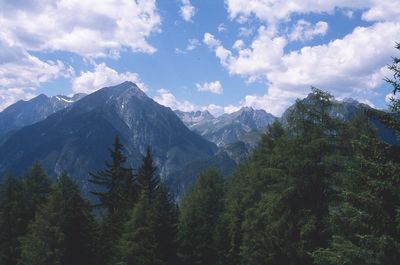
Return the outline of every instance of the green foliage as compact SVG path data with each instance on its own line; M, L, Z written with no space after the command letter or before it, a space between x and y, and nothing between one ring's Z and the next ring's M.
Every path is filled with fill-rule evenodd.
M18 239L21 236L25 233L25 222L23 219L25 215L22 193L22 184L16 177L9 173L5 178L4 183L2 183L0 193L0 264L8 265L12 265L16 264L17 259L19 256L20 245Z
M150 201L148 197L144 192L132 211L129 221L125 224L122 236L118 243L116 250L116 256L113 264L120 265L144 265L161 264L156 262L155 252L156 248L156 240L154 226L155 228L154 222L155 220L154 213L151 209L150 205Z
M76 183L71 180L66 173L63 173L49 195L48 201L39 210L34 220L29 226L28 233L21 239L22 245L22 250L19 264L58 264L62 265L77 264L96 264L96 256L94 244L95 240L95 231L96 227L94 219L91 215L88 203L81 198L79 189Z
M181 210L178 225L179 254L183 264L191 264L208 265L217 264L218 260L218 253L216 236L217 234L217 229L223 204L223 179L217 172L210 170L201 174L196 182L189 190L181 203Z
M93 191L92 193L97 196L100 202L100 206L104 208L110 215L123 213L132 206L136 195L134 183L134 177L131 169L124 166L127 157L123 153L123 147L118 136L116 136L114 141L113 150L110 150L111 162L112 163L106 162L106 169L98 173L99 174L90 173L91 178L88 180L92 183L98 186L99 191Z
M127 219L130 210L133 206L137 197L137 189L134 176L131 168L125 167L126 157L123 153L123 147L118 136L116 135L112 151L110 149L111 162L106 162L106 169L96 174L91 173L90 182L98 186L98 190L92 192L97 197L100 202L99 206L104 210L104 214L100 224L100 261L106 264L112 255L113 250L115 243L121 236L123 226Z
M354 160L349 164L343 179L343 188L340 194L340 203L333 213L331 219L334 236L328 248L316 250L313 254L317 264L397 264L400 257L400 230L397 217L400 210L400 167L397 149L395 157L390 153L393 148L380 143L376 137L362 135L353 141L355 152Z
M148 147L146 151L146 155L144 156L142 164L138 172L138 182L140 189L146 193L149 198L153 198L160 184L160 182L159 178L156 174L157 169L155 165L153 160L153 156L150 148Z
M25 175L22 182L23 188L23 192L25 212L26 216L24 217L27 225L34 217L37 209L46 202L51 189L51 181L44 171L39 162L35 162L32 167L30 171Z
M392 59L392 64L388 66L388 69L393 72L391 73L393 74L392 78L385 78L385 81L390 84L393 88L393 94L395 94L400 91L400 58L396 57L395 57L393 58ZM392 97L390 100L391 102L390 106L392 111L399 113L400 111L400 100L395 98L396 97ZM400 43L397 43L395 47L398 50L400 50Z
M176 242L177 208L167 189L163 184L159 184L159 180L157 175L155 175L155 168L153 164L152 154L149 151L143 161L139 175L147 184L156 183L158 185L141 185L142 190L140 198L133 209L127 222L125 223L121 238L118 242L112 260L112 264L122 265L139 264L145 265L147 264L174 265L178 264Z

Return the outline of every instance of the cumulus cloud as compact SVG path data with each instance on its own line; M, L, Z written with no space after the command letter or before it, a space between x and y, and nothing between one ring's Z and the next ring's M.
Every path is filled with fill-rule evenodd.
M362 10L362 18L367 21L400 21L400 11L397 1L387 0L332 0L328 1L298 0L277 1L269 0L225 0L225 2L230 18L236 20L241 24L253 17L261 21L267 22L272 31L277 30L277 25L284 22L290 21L292 15L298 15L314 13L327 13L332 14L337 10L341 10L346 13L349 17L353 17L353 10Z
M392 22L381 22L369 27L358 27L342 39L338 39L326 44L315 46L305 46L299 50L288 53L284 53L286 41L280 37L270 38L263 30L259 30L259 34L249 48L243 48L235 55L230 51L224 48L218 40L209 36L207 42L215 45L211 46L222 65L227 68L230 73L247 77L250 81L259 78L263 78L268 86L267 93L256 100L255 96L249 96L246 102L253 106L260 106L278 116L293 99L305 96L309 91L311 85L331 91L337 97L355 97L361 99L366 96L371 96L372 91L383 83L382 79L387 73L386 65L390 57L394 55L394 50L393 46L400 34L400 24ZM223 50L227 56L222 56L218 50Z
M190 3L190 0L182 0L182 5L180 9L180 14L183 19L188 22L192 21L192 19L194 16L196 12L196 10L194 6Z
M75 77L72 83L72 88L75 93L86 93L88 94L93 92L104 87L114 85L121 83L125 81L131 81L137 84L139 88L145 91L147 90L146 86L140 79L139 74L130 72L119 73L115 70L109 67L104 63L95 65L94 71L85 71L81 72L79 76Z
M400 10L394 6L393 1L382 0L352 1L343 0L325 1L313 1L309 0L295 1L245 0L225 0L230 17L240 23L250 18L258 20L261 25L251 41L245 43L240 37L234 42L233 49L225 48L223 43L210 33L204 33L203 42L213 51L223 67L232 75L238 75L246 78L248 82L261 81L266 85L266 93L262 95L247 95L239 105L264 109L276 115L280 115L285 108L292 104L295 98L307 96L311 85L329 91L339 98L352 97L366 103L376 95L376 91L383 83L382 79L387 75L387 64L390 57L396 55L393 47L400 33ZM324 44L312 46L305 45L297 50L288 50L288 42L293 41L309 41L316 37L325 35L328 29L328 23L320 21L315 24L300 19L288 30L287 26L293 15L316 13L334 13L338 9L344 12L352 12L356 10L362 10L362 19L372 22L369 26L357 27L351 32L342 38L332 40Z
M235 43L235 49L237 49L237 55L235 55L229 50L223 47L220 41L216 39L211 33L205 33L203 41L204 43L214 50L222 65L226 67L229 70L230 74L235 74L249 77L251 82L263 75L267 72L272 70L279 66L281 59L284 54L283 49L288 41L283 37L272 37L267 29L263 26L261 26L258 31L258 36L253 41L249 47L244 47L244 42Z
M327 33L328 27L328 23L324 22L325 21L320 21L313 25L309 22L302 19L298 20L296 24L293 28L293 29L289 35L289 40L292 41L308 41L312 40L315 36L323 36Z
M27 52L26 50L21 47L13 45L13 43L2 35L0 35L0 110L20 99L24 99L25 100L31 98L35 95L35 89L42 84L60 77L69 77L73 75L73 69L65 65L60 61L43 61Z
M223 88L219 80L216 81L210 82L206 82L202 84L197 83L196 86L198 90L198 91L209 92L216 94L222 94L223 92Z
M117 57L120 51L128 49L135 52L153 53L157 50L147 42L148 37L160 30L160 17L157 11L155 0L122 1L111 0L107 1L98 1L94 4L90 1L73 0L69 1L58 0L54 1L25 1L22 5L20 1L4 0L0 12L0 24L3 32L12 42L29 50L38 51L48 50L53 51L69 51L87 57L102 57L106 56Z
M158 93L154 98L155 101L164 106L170 107L171 109L175 110L188 111L186 112L198 110L198 107L186 100L182 101L178 100L169 90L162 88L157 91Z

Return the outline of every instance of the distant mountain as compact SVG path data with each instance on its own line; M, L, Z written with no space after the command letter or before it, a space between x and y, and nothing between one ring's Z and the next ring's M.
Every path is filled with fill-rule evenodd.
M215 143L220 147L239 141L243 141L248 135L255 131L259 132L264 130L268 124L272 123L277 118L263 110L256 110L250 107L244 107L238 111L228 114L224 114L216 118L209 120L204 120L192 125L190 128L201 135L208 140ZM247 138L250 144L252 139Z
M212 157L217 150L215 144L209 142L187 128L171 109L160 105L151 99L133 83L125 82L116 86L103 88L85 97L69 107L59 111L44 120L24 128L11 135L7 141L0 147L0 171L3 172L10 169L18 174L26 170L35 160L39 160L50 175L55 176L63 170L67 170L71 175L80 180L85 187L89 171L100 170L104 167L104 161L108 159L109 154L107 150L111 145L115 136L119 135L125 147L130 165L136 167L140 164L143 154L148 146L152 147L160 175L165 178L180 169L197 160L202 160Z
M210 121L216 118L208 111L200 111L184 112L179 110L175 110L175 112L185 125L190 128L195 125L200 123Z
M56 112L69 106L78 100L84 97L86 94L77 94L71 97L63 96L55 96L49 97L41 93L40 95L30 100L26 101L21 100L8 107L1 112L0 113L0 137L8 134L25 126L33 124L46 118L50 115Z

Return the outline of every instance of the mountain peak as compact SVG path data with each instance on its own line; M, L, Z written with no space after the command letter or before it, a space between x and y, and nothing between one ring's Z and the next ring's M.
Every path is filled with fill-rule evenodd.
M251 112L255 110L253 108L248 106L245 106L241 108L238 112Z
M126 81L117 85L105 87L97 91L97 92L102 93L106 93L111 97L118 97L122 95L129 97L130 96L135 96L139 98L148 98L148 97L144 92L144 91L139 88L136 84L130 81Z

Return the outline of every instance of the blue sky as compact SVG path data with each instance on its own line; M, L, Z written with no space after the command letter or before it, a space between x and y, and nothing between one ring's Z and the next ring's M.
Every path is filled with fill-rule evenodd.
M391 89L381 80L391 74L386 67L392 56L400 56L393 47L400 39L400 0L289 0L285 1L261 0L113 0L101 1L79 0L46 0L38 1L0 0L0 110L20 99L26 100L41 93L49 95L82 93L90 93L105 86L116 84L126 80L134 81L150 96L161 104L186 111L207 109L216 115L234 111L244 106L264 109L278 116L296 99L307 95L311 85L326 90L339 99L351 97L379 108L385 108Z

